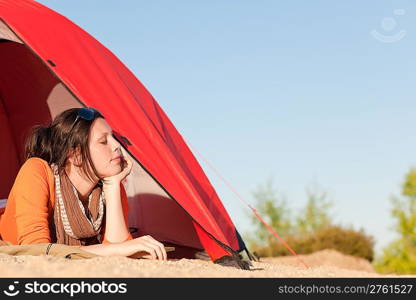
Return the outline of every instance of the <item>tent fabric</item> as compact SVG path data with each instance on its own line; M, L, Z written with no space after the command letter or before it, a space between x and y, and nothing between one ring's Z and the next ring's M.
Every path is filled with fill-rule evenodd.
M19 167L23 161L23 140L29 128L35 124L48 124L56 114L65 108L65 103L71 107L78 106L88 106L97 108L104 115L125 148L143 170L154 180L165 195L159 196L166 200L174 201L175 206L184 212L182 218L184 227L186 218L193 227L192 233L200 241L188 240L195 247L203 247L214 260L241 250L245 247L231 219L213 187L196 159L177 130L154 98L128 68L111 52L86 32L63 16L33 0L0 0L0 20L6 26L0 26L0 37L8 41L0 43L0 119L1 133L0 142L8 147L0 150L0 163L10 164L11 171L7 178L1 177L0 198L5 198ZM160 228L168 227L169 219L161 220ZM63 93L68 98L68 102L58 100ZM150 210L141 213L154 215ZM55 99L57 103L52 104L48 100ZM24 43L16 43L16 39ZM141 199L146 198L142 193ZM137 220L137 215L132 221Z
M0 22L0 39L2 39L12 41L19 43L23 43L7 26L7 25L2 22Z

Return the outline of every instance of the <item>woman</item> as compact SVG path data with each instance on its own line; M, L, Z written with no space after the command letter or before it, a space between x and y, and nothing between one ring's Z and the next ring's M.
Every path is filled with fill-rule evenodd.
M127 195L121 182L131 171L132 163L118 142L113 136L111 128L100 113L92 108L73 108L65 111L58 115L49 127L36 126L26 142L26 161L20 169L10 193L5 211L0 220L0 235L3 240L16 244L56 243L77 246L84 250L98 255L107 256L116 255L166 260L167 256L163 245L148 235L133 239L128 230L128 206Z

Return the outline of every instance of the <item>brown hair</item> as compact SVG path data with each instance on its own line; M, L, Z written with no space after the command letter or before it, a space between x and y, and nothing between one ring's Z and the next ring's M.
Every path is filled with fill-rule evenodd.
M93 121L97 118L104 118L102 114L96 111L92 120L88 120L78 117L77 119L79 108L73 108L62 112L56 116L52 123L48 126L37 125L33 127L25 142L25 158L26 160L32 157L37 157L47 161L49 165L54 164L58 166L59 172L66 166L68 156L71 150L79 148L81 157L81 168L84 173L92 181L100 178L92 161L88 145L90 130Z

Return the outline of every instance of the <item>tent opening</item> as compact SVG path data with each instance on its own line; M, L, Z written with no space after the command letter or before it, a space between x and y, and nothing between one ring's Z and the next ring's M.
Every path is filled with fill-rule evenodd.
M0 145L2 145L0 152L0 164L2 168L0 175L0 200L7 198L20 167L24 161L24 142L32 126L39 124L44 125L49 124L57 114L69 108L82 107L81 103L75 98L51 71L47 65L40 59L0 20ZM132 158L134 163L132 171L125 184L126 191L129 199L129 226L134 237L148 234L161 241L177 247L175 254L178 258L185 257L193 258L195 254L204 249L195 230L191 217L179 206L141 166L136 160Z

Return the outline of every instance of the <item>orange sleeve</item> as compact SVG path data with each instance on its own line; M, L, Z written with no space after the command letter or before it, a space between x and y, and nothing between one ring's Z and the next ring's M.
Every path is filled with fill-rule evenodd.
M19 245L24 244L50 243L50 235L48 219L48 204L50 200L47 170L41 160L35 159L28 159L21 168L16 178L13 188L13 194L15 206L15 214L17 234L17 241Z
M129 225L128 218L129 211L128 198L125 189L122 183L120 183L120 193L121 201L123 212L125 223L127 227L127 231L129 232L128 238L124 241L131 240L134 238L130 235L128 223ZM102 241L103 244L109 244L110 242L106 239L105 234L105 230L104 228L104 233L103 235L104 237Z

